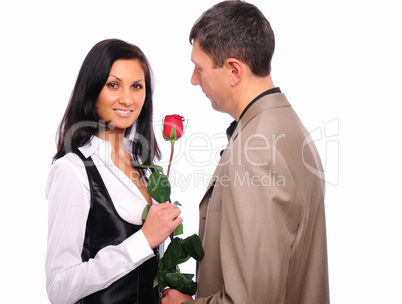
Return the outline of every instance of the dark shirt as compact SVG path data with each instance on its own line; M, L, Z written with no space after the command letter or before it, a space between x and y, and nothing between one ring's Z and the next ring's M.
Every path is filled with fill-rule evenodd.
M251 106L261 98L264 96L271 94L277 93L281 93L281 91L279 87L275 87L264 92L259 95L247 105L240 116L238 121L234 120L227 129L226 132L228 140L230 140L231 137L237 125L240 120Z

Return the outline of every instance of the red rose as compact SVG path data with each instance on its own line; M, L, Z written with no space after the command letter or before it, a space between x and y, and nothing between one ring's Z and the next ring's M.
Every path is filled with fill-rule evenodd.
M183 132L183 125L184 117L183 117L179 115L176 114L172 115L166 115L163 122L163 134L165 139L168 140L176 140L180 138L182 136Z

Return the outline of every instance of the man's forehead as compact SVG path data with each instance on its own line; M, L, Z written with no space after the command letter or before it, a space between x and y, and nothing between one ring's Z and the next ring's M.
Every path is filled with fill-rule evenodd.
M208 55L208 54L204 52L197 40L194 40L191 53L191 61L195 64L201 64L206 61L212 61L212 60Z

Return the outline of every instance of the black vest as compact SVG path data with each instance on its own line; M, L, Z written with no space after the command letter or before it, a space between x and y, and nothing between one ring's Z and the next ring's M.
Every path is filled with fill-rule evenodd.
M113 204L112 200L98 171L90 156L87 160L80 151L76 150L75 152L84 162L88 177L91 194L91 204L86 226L85 236L82 253L82 261L85 262L92 258L94 258L98 251L109 245L117 245L142 228L142 226L134 225L127 222L119 216ZM157 271L157 258L156 256L148 260L132 271L106 288L88 296L78 301L77 304L159 304L159 296L158 289L153 287L153 280Z

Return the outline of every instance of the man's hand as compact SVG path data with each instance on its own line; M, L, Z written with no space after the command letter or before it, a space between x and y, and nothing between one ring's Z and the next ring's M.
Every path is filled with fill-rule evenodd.
M163 291L163 297L161 300L161 304L180 304L184 302L193 300L193 298L191 296L183 294L180 292L174 289L165 289L167 290Z

